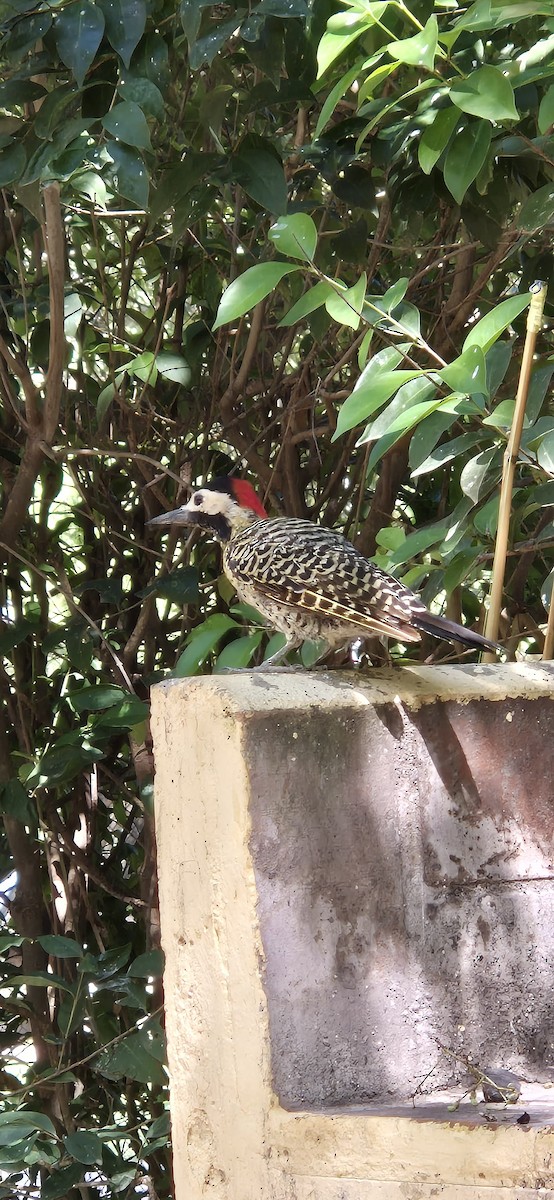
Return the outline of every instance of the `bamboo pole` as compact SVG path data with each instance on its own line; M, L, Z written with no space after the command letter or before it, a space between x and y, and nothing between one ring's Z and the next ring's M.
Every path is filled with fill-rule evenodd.
M554 658L554 580L551 592L547 626L542 658L545 660L550 660Z
M527 320L525 342L516 397L515 409L509 438L504 456L499 508L498 524L492 572L492 578L488 612L485 627L485 636L494 642L498 636L509 534L513 488L522 432L536 340L541 325L548 284L536 280L531 287L531 297ZM486 651L483 656L484 662L495 662L495 653Z

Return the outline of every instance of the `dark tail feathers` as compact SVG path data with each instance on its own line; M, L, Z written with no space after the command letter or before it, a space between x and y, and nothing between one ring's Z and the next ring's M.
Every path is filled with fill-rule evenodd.
M451 642L458 642L468 647L488 650L497 652L502 649L498 644L467 628L445 618L428 613L420 615L415 613L412 618L413 625L418 629L435 637Z

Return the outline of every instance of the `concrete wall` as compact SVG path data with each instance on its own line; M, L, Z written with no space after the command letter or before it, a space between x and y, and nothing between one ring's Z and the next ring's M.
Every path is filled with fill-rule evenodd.
M554 671L548 667L495 666L423 668L363 675L242 675L173 682L154 688L153 710L160 882L177 1200L193 1200L208 1193L235 1200L288 1197L304 1200L486 1196L501 1185L510 1197L554 1196L554 1090L554 1045L553 726ZM484 1070L509 1069L523 1080L517 1106L447 1105L462 1095L468 1062Z

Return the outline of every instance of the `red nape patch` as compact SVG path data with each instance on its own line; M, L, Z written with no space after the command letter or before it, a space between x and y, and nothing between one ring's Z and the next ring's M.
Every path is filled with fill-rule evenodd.
M231 481L233 491L235 498L240 505L253 511L261 518L267 518L268 514L252 486L246 481L234 478Z

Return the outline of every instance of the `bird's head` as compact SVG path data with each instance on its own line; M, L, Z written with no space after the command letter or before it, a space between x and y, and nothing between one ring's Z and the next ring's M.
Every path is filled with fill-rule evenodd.
M268 515L252 486L246 481L231 477L219 477L193 492L188 502L176 510L162 514L148 521L148 525L197 526L211 531L218 540L224 542L229 540L237 530L258 520L267 519Z

